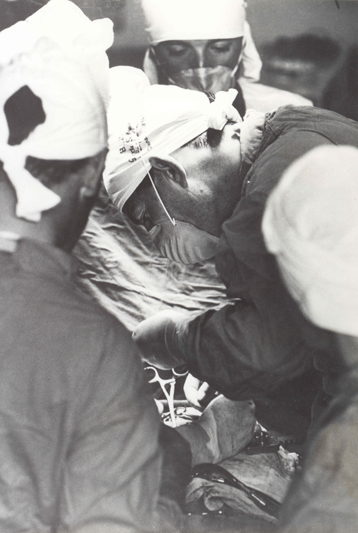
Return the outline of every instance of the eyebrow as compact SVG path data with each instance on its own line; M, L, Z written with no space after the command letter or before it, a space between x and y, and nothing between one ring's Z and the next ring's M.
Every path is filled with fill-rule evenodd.
M207 131L202 134L189 143L188 144L195 149L199 149L208 145L208 138Z

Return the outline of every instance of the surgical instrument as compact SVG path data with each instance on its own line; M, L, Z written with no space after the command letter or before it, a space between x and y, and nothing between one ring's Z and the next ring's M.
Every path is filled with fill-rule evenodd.
M219 465L207 463L202 463L192 468L191 476L192 478L196 477L215 482L228 485L244 492L255 505L273 517L277 517L281 506L280 502L279 502L270 496L258 490L248 486L239 480L227 470Z

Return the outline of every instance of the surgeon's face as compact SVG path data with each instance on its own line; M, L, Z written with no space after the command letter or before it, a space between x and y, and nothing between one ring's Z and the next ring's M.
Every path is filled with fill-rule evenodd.
M242 37L232 39L206 40L170 41L161 42L155 46L155 54L158 64L162 66L166 74L170 76L182 70L193 69L203 67L210 67L225 66L231 69L234 69L238 61L242 46Z
M183 147L174 152L168 160L167 165L164 158L161 164L164 170L152 169L151 174L163 202L171 216L177 220L189 223L215 236L220 236L222 223L230 217L240 197L241 185L239 179L239 173L241 162L240 142L237 133L238 125L228 123L222 132L211 130L196 139L192 144ZM160 204L150 183L149 181L138 188L125 205L124 212L134 223L143 225L149 230L166 218L163 208ZM175 162L185 169L185 180L184 184Z

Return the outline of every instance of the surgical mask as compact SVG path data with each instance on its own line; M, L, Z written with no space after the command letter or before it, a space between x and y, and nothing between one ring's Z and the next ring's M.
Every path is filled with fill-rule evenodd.
M203 67L183 70L171 75L168 79L171 84L179 86L183 88L205 92L209 92L215 94L220 91L226 91L235 86L235 74L237 70L237 65L234 69L221 65L214 67Z
M188 223L177 221L175 226L168 220L164 220L152 228L149 233L154 243L161 254L169 259L186 264L203 263L215 255L216 246L219 240L218 238Z

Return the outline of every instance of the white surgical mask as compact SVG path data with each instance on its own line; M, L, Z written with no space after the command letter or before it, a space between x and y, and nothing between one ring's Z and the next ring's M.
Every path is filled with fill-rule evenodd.
M209 92L214 94L220 91L226 91L235 86L235 75L237 68L232 69L226 66L220 65L214 67L203 67L183 70L171 75L168 79L171 84L179 86L183 88L205 92Z
M161 254L169 259L186 264L202 263L213 257L214 257L218 238L188 223L177 221L175 226L168 220L164 220L159 224L153 227L149 233L154 243Z

